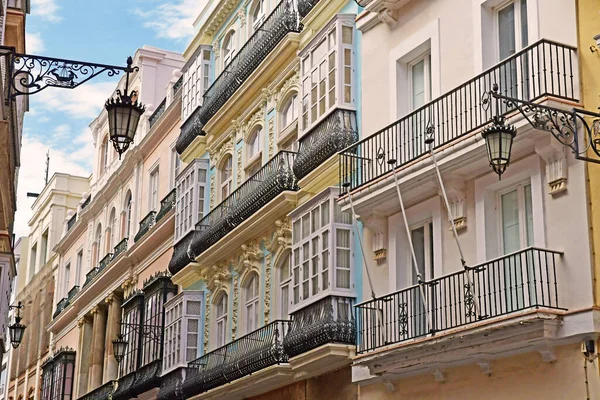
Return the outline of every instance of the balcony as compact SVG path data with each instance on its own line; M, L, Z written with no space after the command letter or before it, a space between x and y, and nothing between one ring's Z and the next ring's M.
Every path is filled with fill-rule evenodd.
M98 273L98 267L94 267L86 274L86 278L82 287L82 289L86 287L95 277Z
M283 343L286 354L291 358L330 343L340 343L350 345L356 345L356 324L353 309L354 299L345 297L333 296L328 296L292 314L289 332L284 338Z
M293 167L294 173L298 179L302 179L309 173L314 170L332 156L358 140L358 133L356 119L356 112L347 110L337 109L326 117L321 123L300 139L300 143L298 153Z
M202 134L202 128L223 106L285 37L289 33L302 31L300 20L307 15L318 2L318 0L298 0L298 11L292 9L292 1L282 0L264 22L248 40L233 59L224 69L207 90L203 97L203 104L193 112L182 127L180 136L177 141L176 149L180 154L191 144L195 137Z
M462 138L486 125L494 115L500 114L505 115L515 110L503 104L483 103L495 83L499 85L501 94L522 100L535 101L548 96L564 100L577 101L576 77L577 71L577 57L576 48L544 40L540 40L491 68L455 89L439 97L372 135L348 147L340 153L339 168L341 190L342 194L358 189L420 158L429 156L429 150L425 142L425 134L429 127L434 127L434 149L438 149Z
M113 400L127 400L134 398L146 392L159 387L162 361L160 359L151 362L142 366L136 370L123 377L119 378L117 388L110 398Z
M156 224L157 223L170 211L174 208L176 200L176 189L174 189L162 200L161 201L161 205L160 209L156 215L155 220Z
M123 238L114 248L114 250L112 258L113 260L117 258L120 254L126 251L127 251L128 245L128 238Z
M288 357L284 351L282 340L286 333L289 321L277 320L224 346L204 355L190 363L183 387L184 394L189 397L202 393L274 365L288 362Z
M92 198L91 194L90 196L88 196L81 206L81 210L84 210L90 203Z
M174 95L181 89L183 82L183 76L181 76L176 82L173 86L173 95Z
M155 220L156 213L155 211L151 211L147 216L142 219L139 224L139 229L137 233L134 238L134 242L136 242L148 232L154 225L156 221Z
M557 258L563 254L555 251L530 247L461 271L425 282L421 285L416 285L385 296L364 302L356 306L359 338L357 348L358 353L366 353L387 346L453 329L481 323L500 317L521 312L528 309L560 309L556 275Z
M68 293L67 300L70 305L71 300L77 295L80 289L81 288L77 285L76 284Z
M164 113L166 109L166 97L159 105L153 113L149 118L149 122L150 130L154 125L161 117Z
M109 265L113 258L113 254L111 253L107 253L104 258L99 262L98 269L97 273L100 273L102 271Z
M115 381L110 381L80 397L79 396L79 400L103 400L111 398L113 392L115 387Z
M71 229L74 225L77 219L77 213L76 213L68 220L67 225L67 232L71 230Z
M298 190L297 180L292 171L292 167L296 153L285 151L280 151L258 171L202 219L196 226L196 231L191 235L190 250L195 257L201 254L279 195L285 191L294 191ZM178 257L179 262L171 262L170 270L173 275L187 265L186 257Z
M68 299L66 298L62 298L57 304L57 306L55 311L53 315L53 318L55 318L66 308L68 304Z

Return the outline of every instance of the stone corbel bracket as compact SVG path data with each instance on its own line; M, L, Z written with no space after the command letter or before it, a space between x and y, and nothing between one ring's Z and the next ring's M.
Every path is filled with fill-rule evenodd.
M444 185L449 204L449 212L457 231L464 230L467 226L467 222L465 194L465 185L464 180L456 177L452 177L444 180ZM451 225L448 230L452 230ZM440 195L443 195L440 190Z
M372 250L374 254L374 259L378 265L384 263L387 258L388 236L387 217L378 214L374 214L363 219L364 226L372 232Z
M568 169L566 155L566 148L555 140L546 137L545 140L536 141L535 148L536 153L545 161L545 170L548 187L548 193L553 197L566 191L567 187Z
M398 10L413 0L374 0L367 5L366 10L372 12L376 13L379 20L389 25L389 26L393 26L397 22L398 18Z

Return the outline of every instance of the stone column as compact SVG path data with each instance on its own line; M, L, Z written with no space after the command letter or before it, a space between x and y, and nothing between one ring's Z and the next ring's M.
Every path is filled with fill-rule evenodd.
M118 364L114 357L114 351L112 342L120 332L121 312L121 305L122 301L118 295L110 293L105 300L108 308L108 315L106 327L105 349L104 358L104 366L103 383L117 379L118 368Z
M106 326L106 311L102 305L96 305L91 311L93 318L93 331L91 347L91 359L92 359L89 371L88 389L91 390L95 389L102 385L102 380L104 361L104 354Z
M78 320L79 334L79 346L77 353L76 361L78 364L76 371L74 386L77 390L77 397L80 397L84 395L88 392L88 380L90 364L89 349L91 348L92 338L92 322L88 317L84 317Z

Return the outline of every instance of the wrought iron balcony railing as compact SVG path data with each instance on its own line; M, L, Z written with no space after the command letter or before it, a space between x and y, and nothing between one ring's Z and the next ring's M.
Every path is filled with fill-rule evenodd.
M97 388L89 392L83 396L77 400L103 400L110 399L114 391L115 386L113 381L109 381Z
M151 129L153 126L160 118L164 113L166 109L166 98L162 100L162 101L153 113L149 118L149 123Z
M183 74L176 82L173 86L173 94L175 94L181 89L183 82Z
M559 304L556 271L556 256L563 253L531 247L514 253L509 254L459 272L431 280L423 283L423 298L418 284L414 286L357 305L357 314L359 338L357 352L367 352L381 347L495 317L501 316L530 308L560 308Z
M280 151L260 169L202 219L196 226L196 231L192 239L190 249L194 256L199 255L263 207L281 193L288 190L298 190L297 180L292 171L292 167L296 153L285 151Z
M284 351L282 341L288 329L289 321L277 320L248 334L189 363L185 382L183 386L184 392L188 397L204 392L276 364L286 363L288 358Z
M76 213L68 220L67 225L67 233L73 227L77 219L77 213Z
M139 230L135 236L134 238L134 242L136 242L150 230L155 223L155 219L156 213L155 211L151 211L147 216L143 218L141 222L139 224Z
M81 206L81 210L85 209L90 203L91 201L92 196L90 194L90 197L89 195Z
M123 238L114 248L113 256L112 259L116 259L120 254L127 250L128 246L128 238Z
M104 258L100 260L98 267L98 273L100 273L102 271L109 265L113 258L113 254L111 253L107 253Z
M441 96L372 135L343 150L340 155L340 182L342 194L360 187L420 157L427 155L429 150L425 142L425 135L428 127L435 127L434 148L438 148L462 137L488 124L494 115L510 113L513 109L503 104L498 105L495 101L485 103L494 84L498 84L501 94L522 100L533 101L546 96L576 101L577 95L574 76L577 72L577 59L576 48L544 40L540 40L451 91Z
M86 278L82 287L83 288L87 286L94 278L98 273L98 267L94 267L86 274Z
M160 209L156 215L155 220L157 224L168 212L174 208L176 200L176 189L174 189L162 200L161 201L161 205Z
M329 343L340 343L352 345L356 345L356 324L353 311L354 299L346 297L328 296L292 314L290 326L288 334L284 337L283 344L286 353L290 358Z
M55 311L53 315L53 318L56 318L68 305L68 299L66 298L62 298L57 304L56 310Z
M80 289L81 288L77 285L76 285L68 292L67 301L69 304L75 296L76 295L77 295Z
M302 31L301 19L317 4L319 0L298 0L298 10L294 9L294 0L283 0L275 8L265 21L248 40L233 59L225 68L206 91L203 97L203 104L192 113L182 126L181 133L176 146L178 152L182 153L196 137L201 134L203 126L214 116L284 38L289 33Z
M358 133L356 119L356 112L342 109L336 109L301 139L297 156L293 167L294 173L299 180L306 176L306 175L324 162L330 157L358 140Z

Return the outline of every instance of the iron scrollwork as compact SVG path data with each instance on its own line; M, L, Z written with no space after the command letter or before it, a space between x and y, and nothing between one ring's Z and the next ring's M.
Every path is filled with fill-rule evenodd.
M0 46L0 51L9 56L10 70L10 91L6 100L10 101L20 95L29 95L37 93L49 87L73 89L101 74L105 73L110 77L116 76L123 72L132 71L126 67L55 58L35 55L17 53L13 47ZM139 70L135 66L132 70Z
M491 107L492 98L497 101L497 110L499 114L501 109L513 109L519 112L533 128L548 132L563 145L569 147L577 159L596 163L600 163L600 114L577 108L566 110L539 104L502 95L499 90L498 85L494 84L492 90L484 95L483 103L485 107ZM582 149L580 144L579 131L579 126L583 127L583 134L587 139ZM587 152L591 149L599 159L586 157ZM587 122L586 117L593 117L591 123Z

